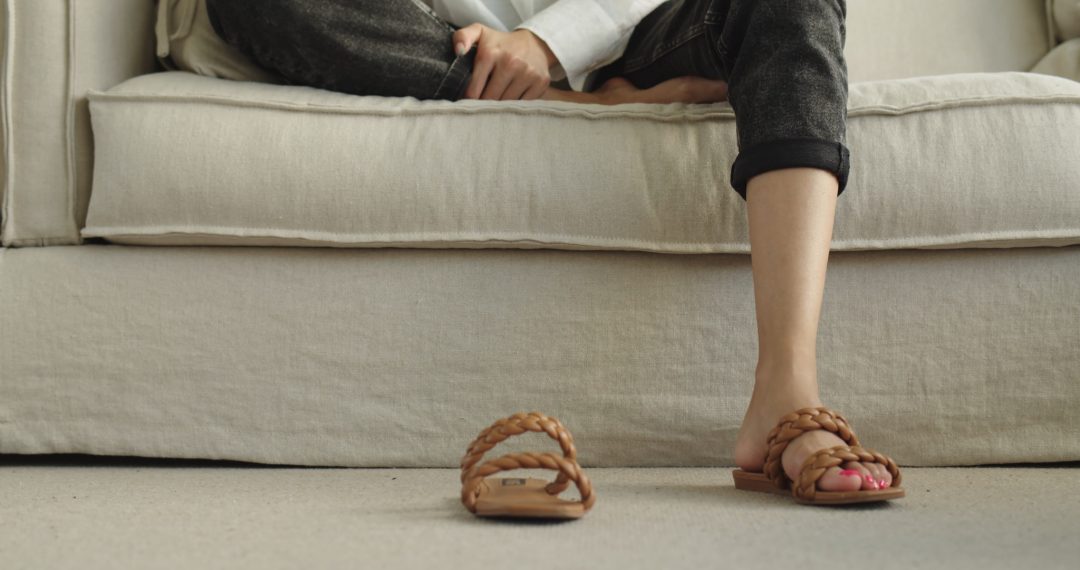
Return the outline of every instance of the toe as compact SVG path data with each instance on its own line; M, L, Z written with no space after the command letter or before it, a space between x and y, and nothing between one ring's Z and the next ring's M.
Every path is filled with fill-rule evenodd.
M856 461L850 461L843 465L847 469L853 470L858 472L862 481L861 488L863 490L876 490L878 487L874 475L863 463Z
M880 484L882 480L881 471L878 464L871 462L864 462L863 465L869 470L872 475L874 479L873 483L875 488L880 488Z
M892 477L885 465L874 463L873 465L877 473L877 479L881 484L880 489L888 488L892 482Z
M842 469L837 466L828 468L817 482L817 489L824 491L832 491L845 492L856 491L860 489L862 482L862 478L861 473L853 470Z

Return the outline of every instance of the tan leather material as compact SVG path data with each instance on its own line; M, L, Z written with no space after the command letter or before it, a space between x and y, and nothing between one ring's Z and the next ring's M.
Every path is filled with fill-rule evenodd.
M782 492L790 487L792 496L797 502L809 504L840 504L899 498L905 494L900 485L902 478L899 468L890 457L862 446L846 418L834 410L822 406L801 408L783 416L769 433L767 439L768 453L762 474L739 471L734 473L737 488L760 491ZM817 489L817 482L829 468L842 465L851 461L883 464L891 475L892 481L888 489L845 492L821 491ZM783 469L781 458L784 451L790 442L804 433L820 429L828 431L840 437L845 443L816 451L806 458L800 467L796 482L791 481Z
M846 419L841 414L826 407L810 407L799 409L782 416L775 427L767 435L767 445L768 451L764 466L764 473L778 488L787 489L790 483L783 469L781 458L784 451L790 442L807 431L826 430L838 436L850 446L861 445Z
M476 513L476 501L482 489L484 478L496 472L524 468L542 468L560 471L557 478L543 489L553 497L568 488L570 481L575 482L580 494L582 507L586 511L593 506L595 499L590 480L582 471L576 460L576 448L571 434L559 420L534 411L529 413L521 412L498 420L479 434L470 444L461 462L462 502L470 512ZM540 453L511 453L478 465L485 453L503 440L527 431L544 432L559 443L563 453L562 457L550 452Z
M484 463L472 471L462 487L462 503L472 512L476 513L476 502L481 486L485 477L497 472L523 468L542 468L560 471L559 478L565 478L574 481L580 493L582 508L587 512L595 502L596 498L589 480L576 461L571 461L552 453L526 453L507 454L498 458ZM554 490L555 482L544 488L549 495L557 495L559 491Z
M576 450L572 436L558 420L535 411L530 413L521 412L498 420L482 431L470 444L466 453L461 462L461 481L464 483L469 471L483 456L488 450L509 437L529 431L546 433L560 444L565 458L576 462ZM560 474L556 482L559 492L567 488L569 481Z
M792 490L795 497L810 501L814 500L818 492L816 483L828 468L852 461L880 463L886 467L892 478L890 488L899 487L902 479L899 469L892 459L878 452L858 446L840 445L819 450L808 457L800 467L799 478Z

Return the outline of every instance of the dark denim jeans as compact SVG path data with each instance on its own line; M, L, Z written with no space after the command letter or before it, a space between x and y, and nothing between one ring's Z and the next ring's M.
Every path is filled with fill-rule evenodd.
M848 81L844 55L846 0L669 0L650 13L635 29L624 55L599 71L595 86L614 76L624 76L642 89L684 74L727 80L729 101L735 112L739 151L731 172L732 186L745 201L747 182L759 173L791 167L813 167L829 171L839 179L838 195L846 188L850 165L846 136ZM206 0L212 26L225 41L291 82L347 93L456 100L462 97L471 72L476 48L460 58L454 54L451 37L456 29L419 0Z

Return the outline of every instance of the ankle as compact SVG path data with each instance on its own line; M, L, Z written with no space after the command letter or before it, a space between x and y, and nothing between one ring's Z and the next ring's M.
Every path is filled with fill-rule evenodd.
M751 402L774 409L783 407L783 414L800 407L822 406L816 376L812 369L785 370L779 371L773 369L759 367L755 373L755 382Z
M778 373L798 373L816 370L816 345L803 342L796 345L778 345L767 347L759 347L756 367L757 371L770 371Z
M783 391L810 392L817 394L818 390L816 368L816 361L811 358L806 359L766 360L759 359L755 369L755 387L763 387Z

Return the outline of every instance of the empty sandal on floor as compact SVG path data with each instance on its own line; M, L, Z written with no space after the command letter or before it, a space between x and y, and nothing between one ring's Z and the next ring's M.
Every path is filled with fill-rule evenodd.
M501 419L482 431L470 445L461 462L461 501L469 511L479 516L573 519L582 517L595 503L596 497L589 480L576 461L576 450L570 432L555 418L535 412L519 412L509 417ZM478 465L484 454L502 440L527 431L544 432L560 443L564 456L549 452L539 453L511 453ZM530 469L537 468L557 470L559 474L554 482L533 478L486 478L493 473L520 468ZM575 482L581 497L580 501L561 500L557 495L569 487L571 481Z
M769 433L767 440L768 451L763 473L735 469L733 475L736 489L791 495L799 504L830 505L881 501L905 497L905 491L900 487L901 475L898 467L892 459L880 453L862 447L846 419L838 413L826 407L801 408L784 416ZM877 490L862 490L846 492L822 491L817 488L817 480L831 467L841 465L850 461L883 463L893 478L890 487ZM783 469L781 457L789 442L806 432L819 429L830 431L845 441L846 445L839 445L819 450L808 457L801 466L797 482L792 482Z

